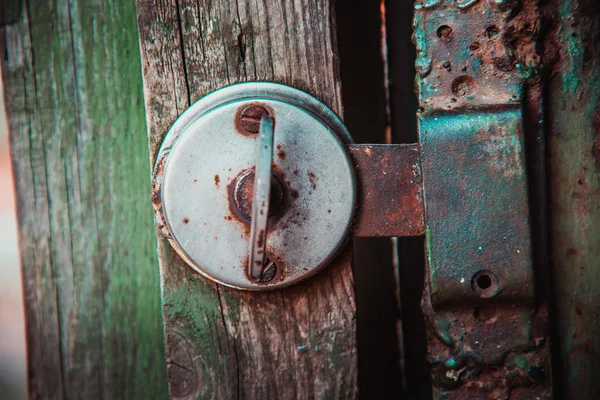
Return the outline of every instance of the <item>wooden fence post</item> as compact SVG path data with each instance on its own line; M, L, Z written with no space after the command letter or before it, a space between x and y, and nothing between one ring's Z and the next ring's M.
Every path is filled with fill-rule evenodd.
M287 399L318 398L344 399L356 397L355 307L351 271L351 247L347 248L334 263L309 281L287 289L264 293L246 293L226 288L203 279L182 262L163 238L159 238L159 245L169 380L171 397L178 399L213 398ZM291 85L315 95L340 114L342 110L333 1L326 0L309 1L270 0L255 2L188 0L137 0L150 154L155 157L162 138L175 119L191 104L213 90L241 81L273 81Z
M85 0L57 1L14 1L1 5L12 14L3 16L0 25L0 47L16 187L27 328L29 393L32 399L155 399L167 397L166 373L160 307L158 264L151 212L149 169L138 40L135 16L135 4L131 1Z

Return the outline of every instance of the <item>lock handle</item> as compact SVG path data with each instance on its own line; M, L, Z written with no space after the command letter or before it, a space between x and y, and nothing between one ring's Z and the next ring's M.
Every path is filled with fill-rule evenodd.
M269 208L273 157L274 129L274 119L266 115L261 118L260 125L255 176L253 188L251 225L250 234L250 254L247 269L248 276L255 281L260 281L263 273L265 262L265 254Z

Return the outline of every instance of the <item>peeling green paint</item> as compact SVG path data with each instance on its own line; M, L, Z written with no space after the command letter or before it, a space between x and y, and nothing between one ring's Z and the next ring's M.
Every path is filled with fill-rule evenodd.
M156 241L151 210L148 151L135 3L100 0L77 0L66 2L43 0L34 2L21 2L21 13L11 26L0 26L0 35L6 48L2 65L19 203L24 281L28 311L30 386L32 398L78 398L144 399L168 397ZM44 314L43 322L37 321L38 313Z
M207 284L197 278L193 278L185 283L181 283L177 289L173 290L165 291L163 301L166 313L171 320L186 321L186 328L178 331L178 333L195 345L197 349L197 353L202 355L206 362L212 366L220 366L222 362L218 349L214 348L208 339L211 337L212 326L214 323L210 319L221 319L221 315L218 297L214 295L212 288L206 288Z

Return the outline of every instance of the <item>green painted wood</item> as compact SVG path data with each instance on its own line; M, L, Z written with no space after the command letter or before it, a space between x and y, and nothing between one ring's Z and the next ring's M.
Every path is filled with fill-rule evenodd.
M559 345L555 361L561 366L555 379L562 389L558 394L564 399L600 399L600 361L600 220L600 4L595 0L556 0L550 4L546 21L549 31L546 45L548 64L555 63L549 71L548 136L550 258L554 288L554 320L557 326Z
M148 156L135 6L133 1L83 0L23 1L17 21L0 28L3 74L17 196L21 256L23 271L27 328L29 392L32 398L57 399L147 399L167 398L167 392L156 242L152 223Z
M172 399L236 399L348 399L357 397L357 381L354 286L351 271L351 250L350 246L329 266L307 281L289 288L270 292L244 292L221 286L201 277L182 261L161 235L159 242L170 394ZM229 0L137 0L150 151L154 159L164 135L175 120L190 104L213 90L241 81L275 81L298 87L321 99L340 115L342 111L333 0L271 0L256 2Z

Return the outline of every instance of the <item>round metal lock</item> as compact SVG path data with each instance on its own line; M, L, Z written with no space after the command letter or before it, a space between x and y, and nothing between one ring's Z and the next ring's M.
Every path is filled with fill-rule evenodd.
M231 287L249 290L275 289L293 284L314 274L331 261L347 240L356 204L356 187L353 165L345 147L352 140L345 126L333 112L317 99L297 89L274 83L243 83L227 87L212 93L195 103L178 118L167 134L161 147L153 173L153 204L158 225L176 251L192 268L212 280ZM259 232L258 243L264 247L264 262L259 280L249 275L251 225L253 212L267 222L266 232ZM257 191L257 167L260 162L263 168L259 174L271 174L268 189L267 210L259 209L260 204L252 204ZM272 149L260 140L261 117L263 123L270 122ZM264 152L270 152L272 159L264 160Z

